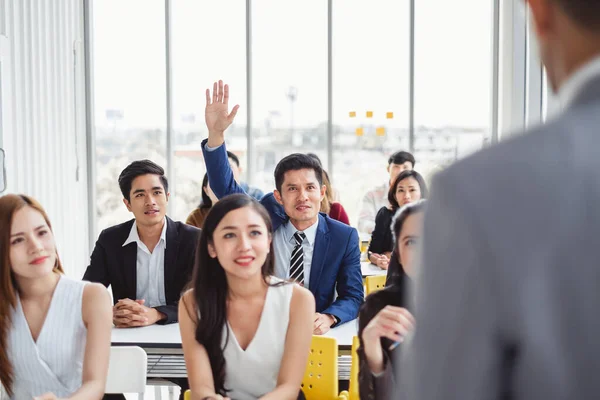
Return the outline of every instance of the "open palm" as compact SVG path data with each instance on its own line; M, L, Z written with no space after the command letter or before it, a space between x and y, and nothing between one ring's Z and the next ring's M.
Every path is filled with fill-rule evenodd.
M239 108L237 104L230 113L228 110L229 90L228 85L223 85L223 81L220 80L214 83L212 97L209 89L206 90L206 97L205 120L209 133L223 133L232 123Z

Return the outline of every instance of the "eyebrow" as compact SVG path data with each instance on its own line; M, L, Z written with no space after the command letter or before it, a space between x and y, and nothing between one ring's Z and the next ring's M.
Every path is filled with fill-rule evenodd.
M133 194L139 193L143 193L146 191L143 189L138 189L134 191ZM161 187L154 187L150 189L150 191L161 190L163 190L163 188Z
M220 229L223 230L231 230L240 229L239 227L235 226L226 226ZM249 228L261 228L261 225L256 224L252 224L247 226Z
M418 235L406 235L408 236L404 236L400 239L403 241L407 239L411 239L418 238Z
M37 231L46 227L46 225L41 225L37 227L33 230L36 231ZM10 238L11 237L23 235L25 234L22 232L17 232L19 233L11 234Z

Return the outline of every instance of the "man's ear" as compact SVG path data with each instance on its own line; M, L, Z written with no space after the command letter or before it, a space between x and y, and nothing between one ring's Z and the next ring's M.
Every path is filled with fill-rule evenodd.
M208 253L211 258L217 258L217 254L215 249L212 243L208 243Z
M273 191L273 196L274 194L275 199L279 204L283 205L281 193L277 190L277 189Z
M170 197L170 193L168 191L166 194L166 201L168 202Z
M123 202L130 213L131 212L132 212L131 206L128 200L124 198L123 197Z
M326 193L327 187L326 189L326 185L322 185L321 187L320 200L322 201L324 198Z

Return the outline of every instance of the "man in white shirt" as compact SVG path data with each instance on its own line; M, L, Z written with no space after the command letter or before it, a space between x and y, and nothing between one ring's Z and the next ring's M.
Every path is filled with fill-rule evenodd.
M415 158L411 153L404 151L399 151L389 156L387 170L389 174L389 181L369 191L364 195L361 206L358 224L358 232L366 234L371 234L375 226L375 219L378 212L381 208L389 206L388 195L390 185L399 174L404 171L413 169L415 165Z
M107 287L111 286L114 301L113 314L113 322L117 328L139 327L155 324L166 324L178 322L178 304L181 294L191 277L200 230L195 227L171 220L166 214L169 197L168 184L163 168L148 160L134 161L119 175L119 185L124 198L123 201L128 210L134 214L134 219L106 229L101 232L91 256L91 260L83 278L88 281L101 283ZM187 379L170 379L182 388L182 395L187 387ZM104 399L124 399L123 395L107 395Z
M423 259L416 287L416 331L405 352L406 357L399 367L401 383L396 398L402 393L409 399L429 400L540 399L596 399L600 393L600 381L594 372L600 370L600 320L597 313L600 308L600 215L598 211L600 198L600 0L527 0L542 59L550 82L565 108L562 114L540 126L458 162L435 177L424 224Z

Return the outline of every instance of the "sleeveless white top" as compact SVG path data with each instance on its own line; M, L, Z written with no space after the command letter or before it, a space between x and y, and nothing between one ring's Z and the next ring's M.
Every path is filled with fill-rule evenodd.
M45 321L36 342L34 342L19 299L17 297L17 306L12 312L12 325L8 338L8 355L13 367L14 373L13 400L30 399L50 391L60 398L70 396L82 386L82 372L87 333L82 317L82 308L83 290L87 282L73 280L61 275L52 297Z
M240 346L228 322L224 328L222 343L226 365L226 373L225 388L231 390L226 395L233 400L254 400L275 389L282 359L289 320L290 307L294 284L285 284L278 286L272 286L268 288L264 306L256 333L244 352ZM277 278L271 277L271 285L281 281ZM229 341L224 346L228 331Z

